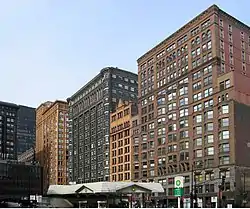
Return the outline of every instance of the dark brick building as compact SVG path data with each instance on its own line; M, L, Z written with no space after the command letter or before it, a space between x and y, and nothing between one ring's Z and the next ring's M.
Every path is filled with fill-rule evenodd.
M110 113L114 111L117 106L119 99L126 101L137 101L137 75L133 73L112 67L108 67L101 70L99 74L68 99L69 105L70 132L69 147L69 171L70 181L81 182L92 182L109 180L109 163L110 159L109 150L110 118Z
M242 196L243 185L248 192L250 188L249 179L250 162L249 158L250 148L249 144L250 124L250 28L246 25L220 9L215 4L192 20L172 35L138 59L139 93L139 119L141 123L141 133L139 146L135 146L134 155L138 161L134 163L136 180L161 182L165 188L170 203L174 199L173 188L174 177L178 174L185 177L184 192L187 197L192 189L192 182L196 183L199 197L204 206L211 203L211 196L217 196L222 177L226 177L225 185L223 193L227 200L239 200L238 196Z

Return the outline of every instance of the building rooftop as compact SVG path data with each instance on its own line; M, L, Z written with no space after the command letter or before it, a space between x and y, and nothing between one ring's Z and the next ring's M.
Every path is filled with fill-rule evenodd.
M70 185L50 185L48 190L47 195L67 195L79 193L84 194L93 193L91 194L98 193L113 193L120 192L126 190L126 191L130 189L130 191L136 193L136 192L145 193L162 193L165 191L160 183L151 183L119 182L95 182L93 183L76 184Z

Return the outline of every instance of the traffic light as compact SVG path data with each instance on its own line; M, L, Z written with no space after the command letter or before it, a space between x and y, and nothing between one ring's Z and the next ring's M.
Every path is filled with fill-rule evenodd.
M225 176L222 176L222 185L226 184L225 183Z
M224 191L225 180L225 176L222 176L222 182L220 186L221 191Z

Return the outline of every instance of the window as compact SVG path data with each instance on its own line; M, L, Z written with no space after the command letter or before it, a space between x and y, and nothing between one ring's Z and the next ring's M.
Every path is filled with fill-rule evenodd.
M230 80L229 79L225 81L225 88L229 88L230 86Z
M206 86L212 84L212 76L207 76L209 77L204 78L204 86Z
M184 131L180 131L180 137L181 139L189 137L188 136L188 131L186 130Z
M196 115L195 118L195 123L201 123L202 121L202 115Z
M177 127L177 125L175 124L169 124L168 126L168 130L169 132L174 131L176 131Z
M228 40L231 44L233 41L232 34L228 34Z
M230 136L228 135L230 135L228 130L224 131L223 131L219 133L219 140L228 140Z
M173 114L169 114L168 117L169 120L176 120L176 113L171 113Z
M229 105L223 105L222 108L222 114L228 114L229 112Z
M168 95L168 101L173 101L171 100L176 99L176 92L174 92L169 94Z
M193 86L193 90L195 91L201 89L201 81L194 83Z
M221 18L219 23L220 25L220 27L223 27L223 20Z
M221 153L228 153L230 151L230 147L228 143L226 144L221 144L219 148Z
M229 118L222 118L224 119L220 119L220 126L223 127L228 127L229 125Z
M183 87L179 89L179 94L180 96L186 94L188 94L188 87Z
M196 51L196 55L199 56L201 52L200 48L197 48Z
M208 123L205 125L206 131L213 131L213 123Z
M214 147L211 147L207 148L207 155L209 156L214 155Z
M202 109L202 104L201 103L194 106L193 107L193 112L201 111Z
M188 105L188 98L183 98L179 100L179 106Z
M181 120L180 123L180 128L183 128L188 127L188 120L186 118L185 120Z
M204 97L207 97L213 94L213 88L212 87L210 88L205 90L204 93Z
M193 80L195 80L201 77L201 72L199 71L193 74Z
M214 143L214 135L208 135L205 137L206 141L207 144L211 144Z
M228 25L228 28L229 32L232 32L232 26L230 25Z
M210 40L207 44L207 48L210 49L211 49L212 45L211 47L211 42Z
M202 127L200 126L198 126L194 128L194 133L195 135L199 135L202 134Z
M166 108L164 107L160 108L158 108L158 115L166 114Z
M198 93L193 95L193 100L194 102L202 99L202 93L200 92Z
M220 165L223 165L231 163L230 162L230 157L228 156L222 156L224 157L220 157Z
M205 112L205 119L213 119L213 110L209 110L211 111Z
M207 67L206 66L203 70L203 74L205 75L208 74L212 72L212 66L211 65Z
M159 105L166 104L166 100L164 96L163 98L159 98L157 101L158 106Z
M229 57L229 61L232 66L234 63L233 56L230 55Z
M188 116L188 109L183 109L179 111L180 118L181 117Z
M195 141L195 146L202 146L202 138L196 138Z
M168 105L168 111L170 111L176 109L176 103L175 102Z
M204 108L208 108L213 106L213 99L211 99L204 102Z
M202 157L202 150L196 150L195 153L196 151L195 156L198 158Z

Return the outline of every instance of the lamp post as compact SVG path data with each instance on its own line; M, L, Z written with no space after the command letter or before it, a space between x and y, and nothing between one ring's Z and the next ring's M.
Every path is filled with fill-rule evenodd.
M191 187L190 202L190 207L193 208L198 208L198 199L197 192L196 183L196 179L194 173L194 163L192 164L191 173Z

